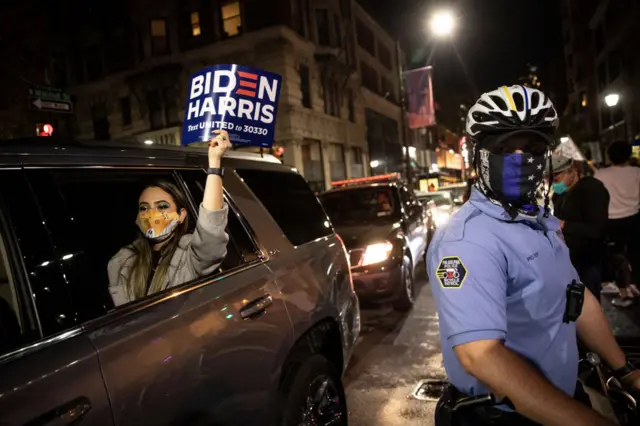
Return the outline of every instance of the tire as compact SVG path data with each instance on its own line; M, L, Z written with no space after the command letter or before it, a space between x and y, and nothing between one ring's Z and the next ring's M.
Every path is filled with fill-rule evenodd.
M277 426L348 426L348 415L345 395L340 375L335 368L324 356L316 354L305 360L300 367L288 372L279 395L279 409ZM325 391L321 392L324 386Z
M413 266L410 258L406 255L404 255L401 277L401 282L398 291L398 298L393 303L393 308L399 312L409 312L413 306L415 294L415 280Z

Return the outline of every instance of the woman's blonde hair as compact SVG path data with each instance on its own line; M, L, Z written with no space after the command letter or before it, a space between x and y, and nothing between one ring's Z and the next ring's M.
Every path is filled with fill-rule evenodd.
M136 300L157 292L164 290L163 286L167 275L171 260L183 235L189 231L188 215L183 222L177 227L168 243L161 249L159 261L148 290L147 285L150 276L153 272L153 245L140 230L136 239L128 248L133 252L135 257L126 287L131 300ZM161 189L171 196L179 214L183 209L188 209L188 203L186 197L175 184L165 181L156 181L144 187L143 191L149 188L156 187Z

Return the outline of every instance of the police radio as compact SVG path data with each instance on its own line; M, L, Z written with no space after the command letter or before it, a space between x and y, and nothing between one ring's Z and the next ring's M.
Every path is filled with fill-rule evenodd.
M581 313L584 301L585 285L574 280L567 286L566 293L566 305L563 320L564 323L576 322Z

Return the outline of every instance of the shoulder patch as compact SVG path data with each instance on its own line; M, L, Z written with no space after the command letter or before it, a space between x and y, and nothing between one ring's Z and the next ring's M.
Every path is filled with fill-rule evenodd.
M457 256L447 256L442 258L436 271L436 276L443 288L461 288L468 272L461 259Z

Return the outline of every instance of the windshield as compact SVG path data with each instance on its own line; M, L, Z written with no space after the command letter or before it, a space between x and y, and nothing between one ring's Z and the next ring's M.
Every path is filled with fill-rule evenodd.
M435 205L439 207L440 206L449 206L452 204L451 193L440 193L438 194L430 194L421 198L421 201L426 202L431 200L434 201Z
M381 188L361 188L332 192L321 195L320 198L327 213L331 220L335 225L373 222L378 221L396 220L400 216L398 210L397 203L392 194L391 188L387 187Z

